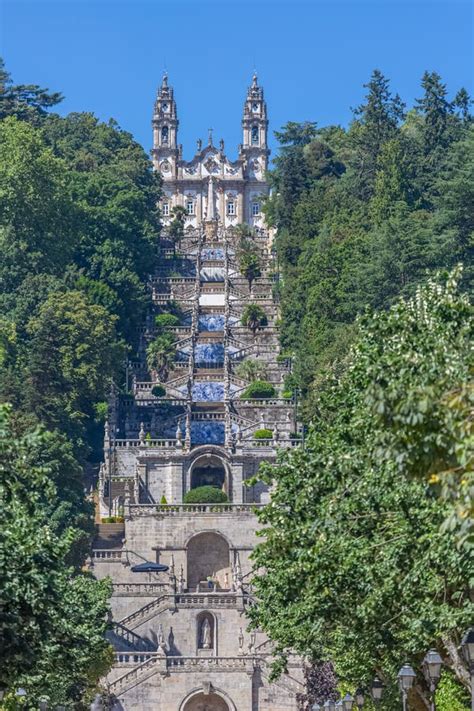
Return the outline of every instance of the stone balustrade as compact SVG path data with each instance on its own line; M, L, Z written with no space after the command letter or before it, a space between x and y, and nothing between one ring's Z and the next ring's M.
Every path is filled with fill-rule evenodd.
M260 508L263 504L247 503L227 503L223 504L131 504L129 508L131 517L158 515L169 516L204 514L209 514L214 516L219 515L249 514L254 515L256 509Z
M146 439L142 440L138 439L125 439L121 438L119 439L114 439L113 442L114 447L119 449L126 448L137 448L139 447L151 449L151 448L166 449L176 448L177 444L177 439ZM182 405L182 400L178 402Z
M101 562L99 561L110 563L122 563L122 556L123 552L122 549L118 550L110 549L93 549L90 555L94 562Z
M169 583L165 582L150 582L146 583L113 583L113 588L112 597L140 597L159 596L165 594L169 589Z

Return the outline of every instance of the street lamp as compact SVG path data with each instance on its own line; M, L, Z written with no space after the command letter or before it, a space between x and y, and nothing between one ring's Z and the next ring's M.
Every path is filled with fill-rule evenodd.
M325 711L335 711L335 702L331 700L327 700L324 704L323 708L324 710Z
M312 707L311 711L321 711L322 707L317 703L314 703L312 706Z
M47 711L48 707L48 698L46 697L41 697L39 700L39 707L40 711Z
M372 682L371 689L371 694L373 699L376 704L379 703L382 697L383 691L385 687L381 680L376 676Z
M408 691L412 688L416 675L412 667L408 664L404 664L398 673L397 677L399 685L402 695L403 711L406 711L406 704Z
M102 711L103 707L102 702L102 698L100 694L96 694L95 698L90 707L90 711Z
M435 711L435 703L434 699L435 691L441 675L442 659L438 652L434 649L430 649L425 656L423 663L423 668L424 674L430 689L430 711Z
M354 700L351 694L347 693L342 700L342 705L343 711L352 711Z
M471 695L471 711L474 711L474 627L470 627L466 632L462 640L461 644L463 655L468 667L470 675Z
M363 708L365 701L365 693L363 688L359 687L357 689L355 693L355 701L356 705L359 710L363 709Z

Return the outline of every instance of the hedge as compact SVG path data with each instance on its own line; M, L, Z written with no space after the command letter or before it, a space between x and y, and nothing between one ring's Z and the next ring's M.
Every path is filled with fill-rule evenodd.
M266 399L271 398L275 396L275 389L273 385L268 381L256 380L249 385L244 391L241 396L241 399Z
M186 493L183 499L184 503L224 503L228 502L228 497L226 493L217 487L207 485L192 489Z

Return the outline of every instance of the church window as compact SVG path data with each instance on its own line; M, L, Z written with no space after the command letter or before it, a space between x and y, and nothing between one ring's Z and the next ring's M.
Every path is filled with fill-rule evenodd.
M254 216L255 217L260 215L260 203L258 202L253 202L252 205L252 216Z
M188 215L194 215L194 200L192 199L188 199L186 203L186 211Z
M165 217L169 216L169 204L168 202L164 202L162 205L162 213Z
M252 127L251 132L251 140L252 144L257 145L258 145L259 141L259 132L258 125L257 127L256 125Z
M163 126L161 130L161 136L162 144L168 144L169 130L168 126Z
M235 204L234 200L229 200L227 203L227 214L230 216L234 216L235 214Z

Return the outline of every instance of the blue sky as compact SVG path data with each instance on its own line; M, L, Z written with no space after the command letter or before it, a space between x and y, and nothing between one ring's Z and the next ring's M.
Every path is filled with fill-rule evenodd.
M151 144L151 112L156 89L165 65L178 102L180 136L186 158L194 154L196 137L206 138L208 127L213 127L215 140L225 138L227 151L232 158L241 139L240 121L244 96L255 65L269 105L271 131L289 120L347 124L351 116L350 108L361 102L364 84L375 66L391 78L392 86L409 105L420 93L419 82L424 69L439 71L452 94L462 85L473 91L472 4L463 0L377 0L367 1L227 0L1 0L1 52L16 83L37 83L63 92L66 98L59 112L92 111L102 119L115 118L123 128L132 132L148 151Z

